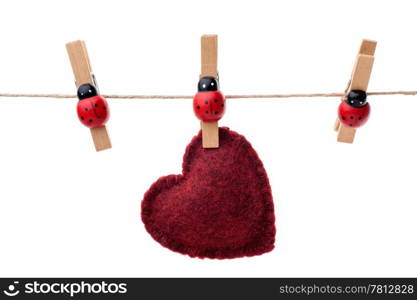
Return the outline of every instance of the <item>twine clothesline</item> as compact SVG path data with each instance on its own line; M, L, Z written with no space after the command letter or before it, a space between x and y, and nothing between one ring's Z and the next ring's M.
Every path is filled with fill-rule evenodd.
M320 98L343 97L347 94L344 93L296 93L292 94L259 94L225 95L225 99L257 99L302 98ZM51 98L64 99L77 98L77 96L73 94L42 93L0 93L0 97L7 98ZM110 99L191 99L195 96L185 95L134 95L136 94L129 95L103 94L102 97ZM372 96L397 95L417 96L417 91L382 91L380 92L368 92L367 95Z

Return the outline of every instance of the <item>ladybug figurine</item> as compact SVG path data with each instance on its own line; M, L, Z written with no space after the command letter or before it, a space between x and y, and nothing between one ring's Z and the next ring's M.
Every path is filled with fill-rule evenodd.
M370 106L367 100L367 95L365 91L359 90L351 90L344 101L341 102L338 109L338 116L341 123L348 127L357 128L365 124L369 117L370 111Z
M224 114L225 110L225 98L223 94L218 90L218 81L213 77L204 77L199 80L198 87L198 92L195 96L193 100L193 106L194 112L197 118L204 122L215 122L221 119Z
M98 94L97 90L93 85L89 84L84 84L78 87L77 95L79 99L77 106L77 113L81 123L90 128L96 128L101 127L105 125L109 118L109 113L107 101L100 95Z

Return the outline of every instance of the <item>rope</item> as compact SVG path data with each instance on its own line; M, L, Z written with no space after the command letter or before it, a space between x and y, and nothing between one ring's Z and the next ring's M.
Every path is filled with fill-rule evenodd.
M344 97L346 93L314 93L304 94L297 93L293 94L270 94L236 95L225 95L226 99L263 99L296 98L319 98ZM72 94L38 93L40 94L32 93L0 93L0 97L9 98L54 98L58 99L77 98L77 96ZM105 98L112 99L191 99L195 96L185 95L116 95L108 94L110 95L101 95ZM417 91L389 91L385 92L368 92L367 95L372 96L399 95L412 96L417 95Z

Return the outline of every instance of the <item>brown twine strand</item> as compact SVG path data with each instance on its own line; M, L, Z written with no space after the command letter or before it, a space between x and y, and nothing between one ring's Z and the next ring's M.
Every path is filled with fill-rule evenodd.
M304 94L297 93L293 94L270 94L236 95L225 95L226 99L267 99L290 98L317 98L344 97L346 93L314 93ZM0 93L0 97L9 98L56 98L60 99L77 98L77 96L72 94L68 94L28 93ZM107 95L101 95L105 98L112 99L191 99L195 96L185 95L114 95L111 94ZM368 92L367 94L371 96L396 95L400 95L413 96L417 95L417 91L388 91L386 92Z

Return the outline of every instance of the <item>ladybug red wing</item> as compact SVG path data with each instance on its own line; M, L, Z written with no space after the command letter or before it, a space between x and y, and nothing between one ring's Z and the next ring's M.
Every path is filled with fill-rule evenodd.
M90 98L84 99L79 101L77 105L77 113L80 120L84 125L90 128L96 128L101 127L105 125L109 118L109 113L107 101L101 96L99 95Z
M369 117L370 113L370 105L368 104L362 107L358 108L353 107L348 104L344 101L342 101L339 106L338 111L338 115L340 122L346 126L347 127L357 128L365 124Z
M194 98L193 103L194 112L198 119L204 122L215 122L221 119L224 114L225 110L225 98L220 91L207 91L203 92L200 92L196 94Z

